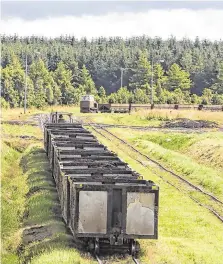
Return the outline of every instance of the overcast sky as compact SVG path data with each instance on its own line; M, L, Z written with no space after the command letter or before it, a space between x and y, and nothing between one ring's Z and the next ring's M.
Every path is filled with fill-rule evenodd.
M203 2L199 1L195 2L187 1L173 2L163 1L154 2L126 1L73 1L69 2L63 1L2 1L1 6L1 34L17 34L21 36L37 35L49 37L53 37L63 35L73 35L79 38L85 36L89 38L101 36L119 36L126 37L143 35L147 35L153 37L158 36L166 39L172 35L179 39L186 37L193 39L197 36L213 40L218 40L223 39L223 2Z

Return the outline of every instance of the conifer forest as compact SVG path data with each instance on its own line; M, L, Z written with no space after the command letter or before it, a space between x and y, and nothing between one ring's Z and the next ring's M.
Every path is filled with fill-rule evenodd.
M63 36L59 38L49 39L35 36L22 38L15 36L2 36L1 37L2 46L1 51L2 55L1 66L1 99L2 107L22 107L24 100L24 88L27 81L27 106L40 108L47 105L70 104L78 104L82 94L93 94L98 102L123 103L128 103L130 100L135 103L150 103L151 93L152 91L154 103L161 104L223 104L223 41L217 41L213 42L197 38L193 41L188 39L177 40L173 37L166 40L144 36L125 39L119 37L113 38L100 38L89 40L85 38L79 40L71 36Z

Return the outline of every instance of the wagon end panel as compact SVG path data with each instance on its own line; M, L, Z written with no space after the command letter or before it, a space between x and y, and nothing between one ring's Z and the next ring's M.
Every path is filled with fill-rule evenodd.
M91 234L89 233L98 234L106 234L107 232L107 200L108 194L107 196L107 191L80 191L79 194L79 211L78 226L77 230L79 234Z
M143 238L158 239L158 191L148 192L135 192L129 191L127 193L126 224L126 236L132 236L138 238Z

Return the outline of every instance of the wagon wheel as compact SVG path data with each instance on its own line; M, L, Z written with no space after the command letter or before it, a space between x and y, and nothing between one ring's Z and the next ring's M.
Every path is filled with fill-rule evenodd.
M100 250L99 241L95 241L94 250L95 255L99 255Z
M139 252L139 243L137 241L133 240L132 239L131 245L130 252L133 257L137 257L137 255Z

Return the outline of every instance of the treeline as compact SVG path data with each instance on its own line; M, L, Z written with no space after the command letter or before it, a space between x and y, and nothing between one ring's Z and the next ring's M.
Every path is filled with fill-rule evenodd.
M81 94L94 94L98 102L125 103L131 102L138 103L150 103L152 98L154 103L182 103L223 104L223 41L213 42L197 39L193 41L186 39L178 41L174 38L165 41L159 38L152 39L148 37L142 37L125 39L119 38L100 38L89 41L85 39L78 40L73 37L64 37L52 39L47 39L39 37L21 38L14 36L1 36L2 45L1 76L1 99L3 107L12 107L23 106L24 99L25 75L25 63L27 55L28 70L27 87L27 100L28 106L42 107L48 104L78 104Z

